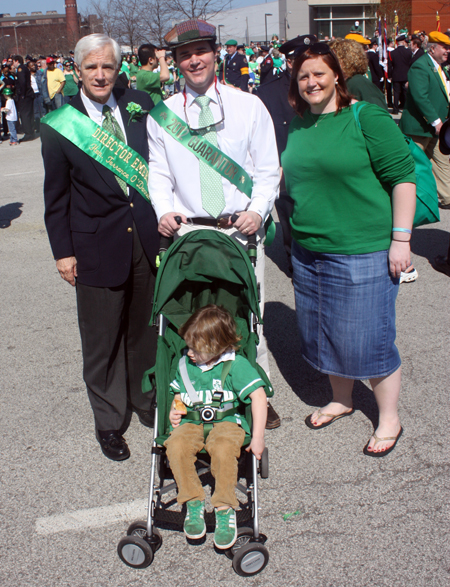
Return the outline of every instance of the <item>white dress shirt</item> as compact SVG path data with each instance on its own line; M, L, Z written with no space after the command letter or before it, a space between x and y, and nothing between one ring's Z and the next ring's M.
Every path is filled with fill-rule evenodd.
M443 67L439 65L434 59L429 52L427 54L431 60L434 66L436 71L439 73L439 67ZM439 118L432 122L431 123L432 126L435 127L442 122L440 118ZM449 83L446 79L445 82L446 87L447 91L447 94L450 95L449 90L450 90ZM445 79L445 75L442 70L442 74ZM443 83L444 79L443 81L441 77L441 80Z
M32 88L35 94L40 92L39 91L39 90L37 82L34 74L31 74L30 76L30 80Z
M222 177L225 205L222 215L232 214L237 211L250 210L258 213L264 221L272 209L278 195L279 179L279 169L277 149L274 129L271 117L260 99L252 95L224 85L212 85L205 94L212 99L209 105L215 121L220 121L225 116L224 121L216 125L218 147L241 166L253 180L251 200L226 179ZM149 192L158 220L167 212L180 212L189 217L210 217L202 207L199 162L198 158L184 147L157 124L150 115L147 124L150 156L149 167ZM164 103L178 116L186 122L184 103L191 128L197 129L200 107L194 100L198 94L186 85L186 91L171 97ZM218 91L223 104L223 111L220 105Z
M104 105L94 101L87 97L82 89L80 93L82 101L90 118L100 126L101 126L105 117L104 117L102 112ZM105 105L108 105L111 109L113 115L117 120L125 138L125 143L127 143L125 128L117 102L112 92L109 98Z

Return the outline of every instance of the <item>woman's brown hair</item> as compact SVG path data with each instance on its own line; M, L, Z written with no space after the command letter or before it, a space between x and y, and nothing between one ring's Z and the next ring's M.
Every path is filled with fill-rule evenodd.
M236 331L236 324L232 316L225 308L210 304L196 311L178 331L179 335L184 338L187 346L198 352L214 356L218 356L229 349L237 350L240 339Z
M330 47L336 55L338 59L346 80L358 74L363 76L367 73L369 66L366 54L362 45L353 40L345 39L338 39L330 43Z
M300 96L298 87L297 76L299 71L304 63L309 59L313 59L320 58L333 72L337 76L336 97L337 112L350 105L352 99L347 89L345 82L344 75L338 61L337 57L330 51L329 53L317 54L308 49L294 60L288 97L289 103L297 114L302 118L305 111L309 106L307 102Z

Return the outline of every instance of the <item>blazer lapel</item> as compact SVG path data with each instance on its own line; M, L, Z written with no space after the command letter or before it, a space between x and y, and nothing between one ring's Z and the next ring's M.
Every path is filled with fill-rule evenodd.
M117 181L114 173L88 155L85 156L89 160L93 167L105 182L116 194L125 198L126 197ZM88 116L86 109L81 98L81 89L80 92L72 99L71 104L74 107L84 115Z
M449 96L448 91L444 86L443 80L442 79L439 73L431 59L428 59L429 66L430 66L433 71L433 73L436 78L439 85L447 100L448 102L449 100ZM445 78L445 73L444 76Z
M139 153L141 144L142 132L139 121L134 121L130 122L130 115L126 109L130 101L126 97L124 92L116 91L114 92L122 118L128 145Z

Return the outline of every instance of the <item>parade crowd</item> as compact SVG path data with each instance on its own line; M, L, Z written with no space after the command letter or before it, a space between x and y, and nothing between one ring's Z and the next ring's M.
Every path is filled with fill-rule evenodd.
M220 231L247 250L249 236L256 240L255 272L263 317L265 246L270 237L270 210L277 208L294 289L302 356L312 367L329 376L333 401L306 417L305 425L315 431L353 414L352 392L354 380L369 380L379 409L379 423L363 450L366 456L382 458L393 451L403 432L397 408L401 385L401 361L395 342L395 303L400 283L415 281L419 275L411 263L410 244L416 205L416 167L404 134L431 160L441 210L450 209L450 137L447 132L450 88L448 69L450 37L438 31L398 34L382 56L377 36L367 40L356 25L345 38L319 40L313 35L244 46L231 39L217 46L215 27L199 19L177 24L165 37L165 48L142 44L134 54L123 56L116 42L101 33L83 37L68 57L11 57L3 60L1 76L3 136L16 146L19 118L25 142L40 134L45 171L45 221L57 269L63 279L75 287L84 365L83 374L94 415L96 437L105 456L118 462L131 456L124 435L134 411L143 425L154 427L154 390L142 394L141 376L156 360L157 334L150 324L160 237L177 239L208 230ZM231 548L236 539L236 507L237 456L248 428L236 410L238 404L250 404L254 423L249 449L259 460L264 450L264 429L280 427L280 418L266 396L270 376L267 344L260 324L257 329L256 365L239 356L240 336L231 314L209 300L207 309L198 310L177 330L187 346L186 373L172 366L166 446L178 488L178 502L188 506L184 530L189 539L204 536L204 494L195 475L196 454L203 448L210 454L217 488L212 500L216 513L215 545L221 549ZM203 434L198 408L213 405L219 416L209 437ZM436 256L434 268L450 276L448 255ZM201 399L194 403L188 388L194 384ZM399 126L389 113L402 114Z

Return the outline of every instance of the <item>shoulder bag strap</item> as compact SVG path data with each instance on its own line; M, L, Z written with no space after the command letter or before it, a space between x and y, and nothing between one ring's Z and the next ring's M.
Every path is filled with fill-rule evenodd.
M202 403L197 393L194 388L187 372L186 355L180 358L179 365L179 369L183 384L190 399L192 404L194 407Z

